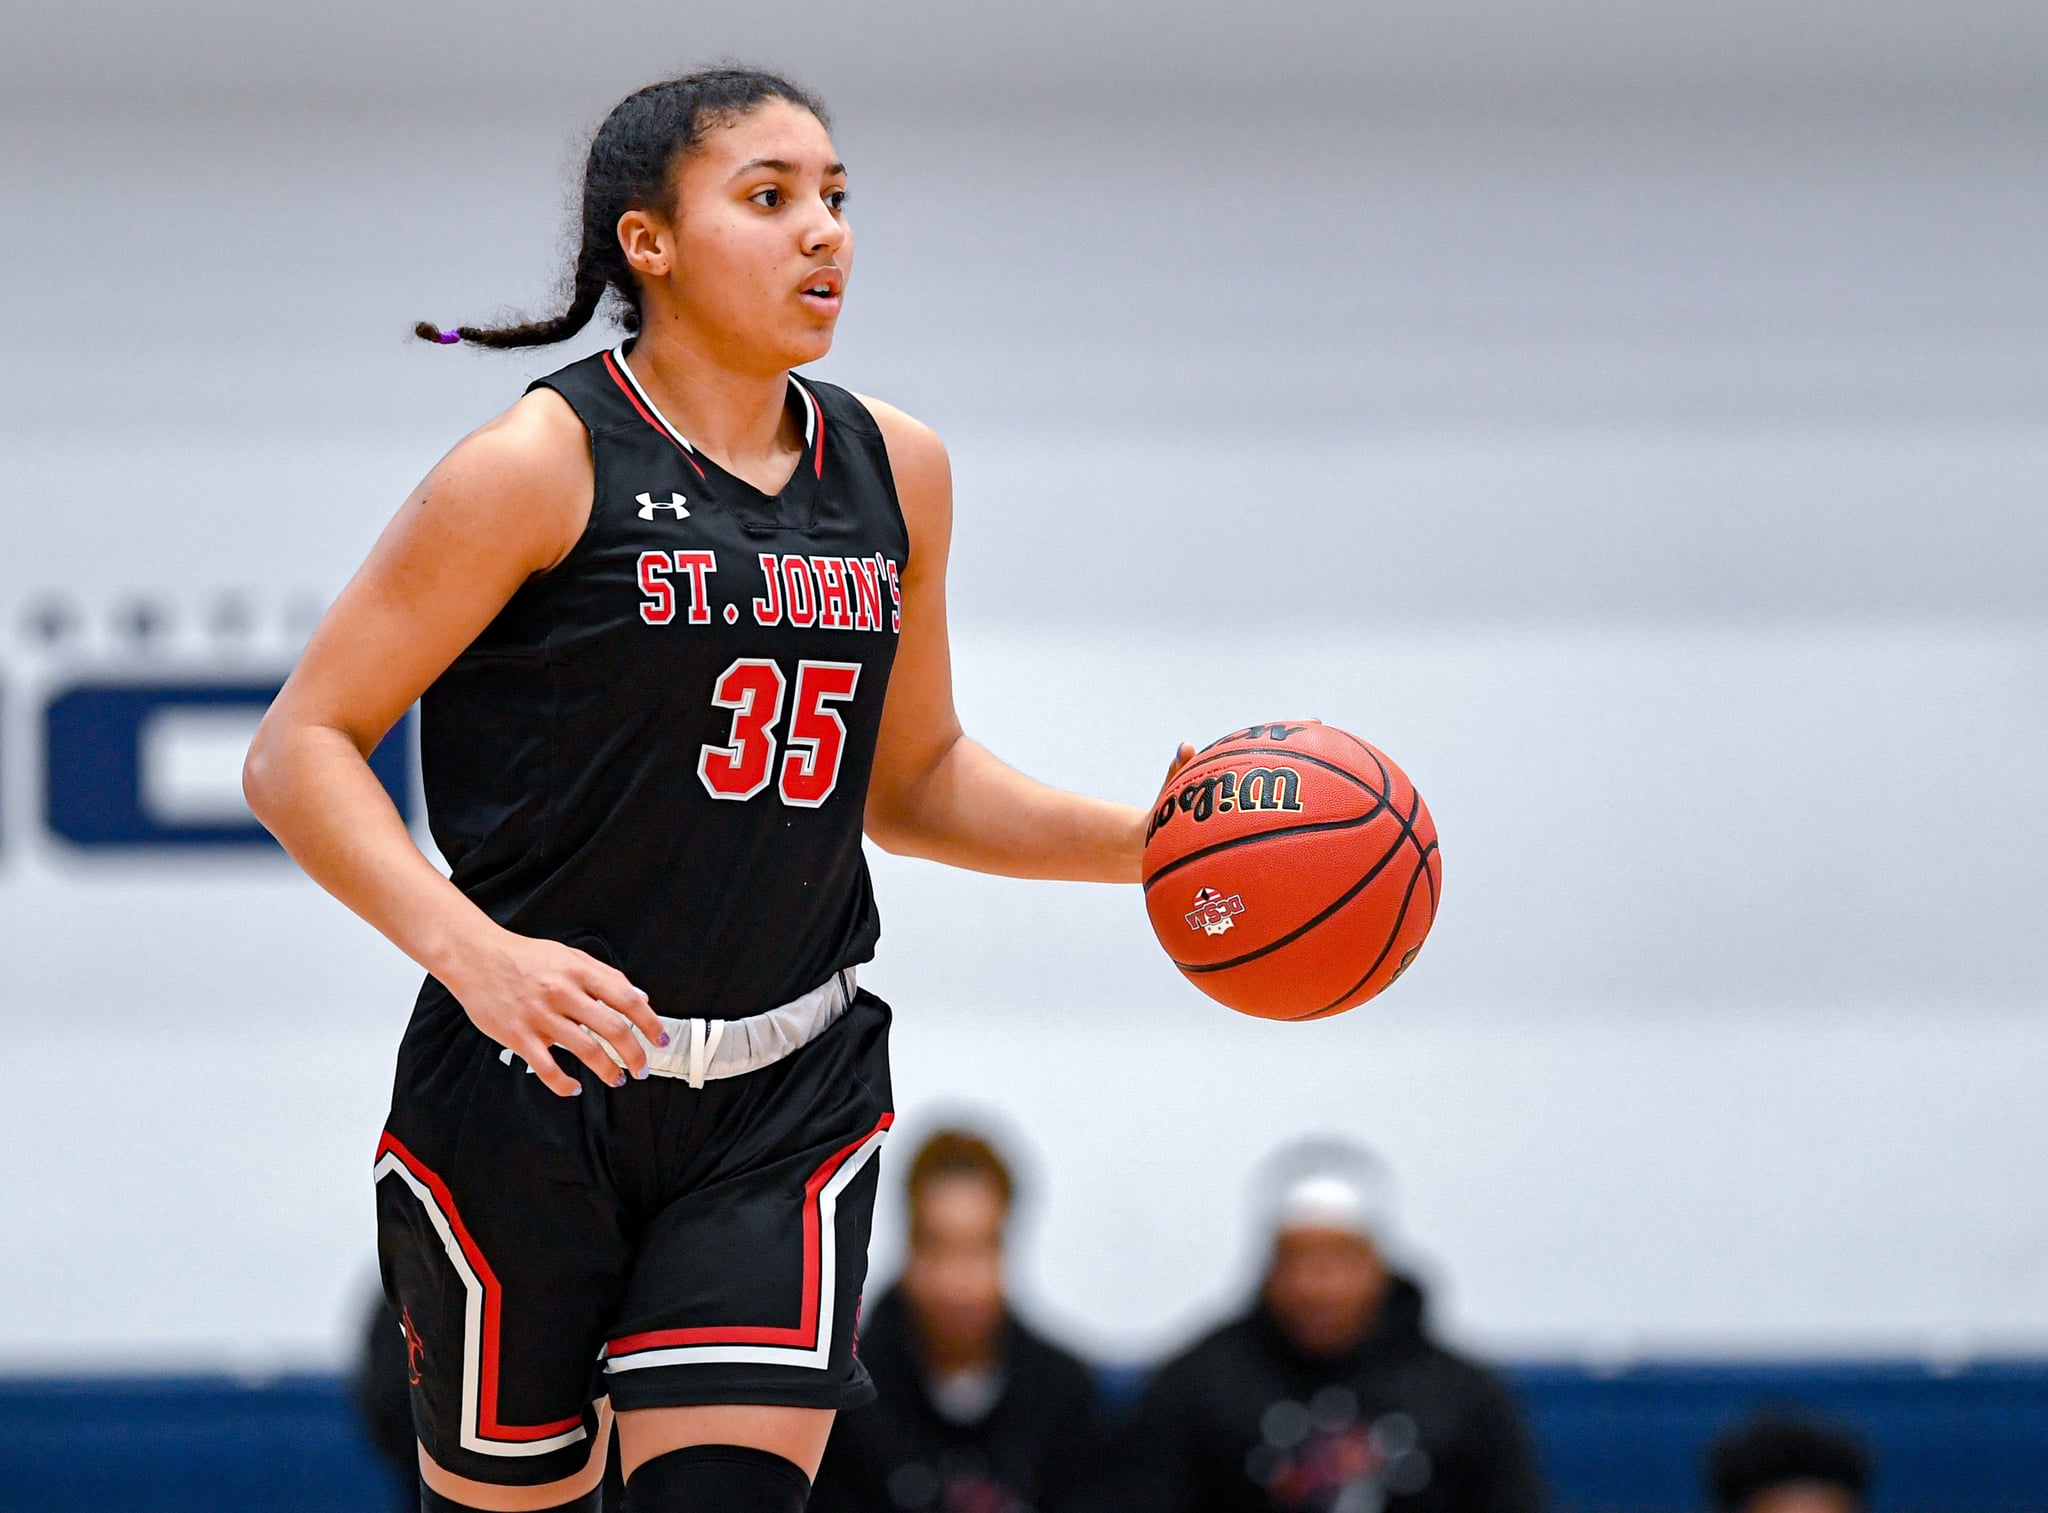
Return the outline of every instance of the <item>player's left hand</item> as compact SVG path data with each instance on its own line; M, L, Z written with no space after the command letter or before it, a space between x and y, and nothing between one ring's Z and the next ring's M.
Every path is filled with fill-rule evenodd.
M1196 750L1192 744L1183 742L1179 747L1176 755L1169 766L1163 787L1171 782L1178 772L1188 765L1196 754Z
M1166 788L1170 786L1175 776L1193 760L1197 752L1191 744L1183 742L1179 746L1162 783L1160 796L1142 810L1132 809L1127 841L1128 870L1126 881L1142 882L1143 870L1142 862L1144 848L1148 840L1154 811L1163 800Z

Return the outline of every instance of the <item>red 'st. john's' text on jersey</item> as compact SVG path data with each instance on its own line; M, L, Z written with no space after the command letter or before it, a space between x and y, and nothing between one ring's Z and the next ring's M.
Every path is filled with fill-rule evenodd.
M860 841L866 789L897 641L908 539L879 429L858 400L832 385L792 378L787 401L806 438L804 453L780 495L769 497L694 450L637 385L620 352L603 352L538 381L569 402L589 431L596 488L587 530L561 564L528 582L422 697L421 742L429 823L459 888L497 921L516 932L570 942L618 966L668 1016L742 1018L784 1003L873 954L880 926Z

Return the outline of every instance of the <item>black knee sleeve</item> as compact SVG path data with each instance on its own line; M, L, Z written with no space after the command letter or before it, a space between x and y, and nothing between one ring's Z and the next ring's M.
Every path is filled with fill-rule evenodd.
M626 1513L804 1513L811 1483L801 1468L787 1459L760 1449L722 1444L688 1446L650 1459L633 1472L627 1482Z
M457 1502L441 1495L422 1483L420 1489L420 1506L423 1513L477 1513L470 1505ZM549 1509L545 1513L602 1513L602 1489L600 1485L584 1496Z

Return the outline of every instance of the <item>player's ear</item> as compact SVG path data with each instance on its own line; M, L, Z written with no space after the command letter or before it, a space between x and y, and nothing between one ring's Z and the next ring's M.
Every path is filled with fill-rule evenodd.
M670 273L674 262L672 232L665 222L639 207L633 207L622 214L617 224L617 234L626 262L636 273L649 278L664 278Z

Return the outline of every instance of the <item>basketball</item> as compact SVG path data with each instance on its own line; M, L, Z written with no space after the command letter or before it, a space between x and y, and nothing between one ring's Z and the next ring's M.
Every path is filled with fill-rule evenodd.
M1170 778L1149 820L1143 863L1144 896L1153 930L1177 968L1204 993L1238 1012L1274 1020L1314 1020L1350 1010L1381 992L1410 966L1432 926L1440 895L1441 863L1434 823L1417 790L1397 765L1369 743L1317 720L1257 724L1213 742Z

